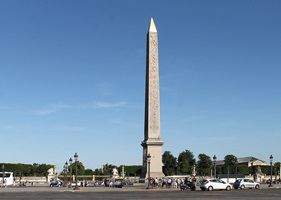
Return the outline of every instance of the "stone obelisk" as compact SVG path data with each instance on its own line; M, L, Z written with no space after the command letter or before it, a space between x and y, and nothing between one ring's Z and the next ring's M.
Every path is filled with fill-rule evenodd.
M162 171L162 148L163 142L160 136L160 105L159 82L159 76L158 53L158 35L156 27L153 18L151 18L149 28L147 35L146 58L146 78L145 101L145 111L144 134L144 139L141 144L143 148L143 156L142 171L141 178L153 177L162 178L164 175ZM147 158L148 154L151 157L150 162Z

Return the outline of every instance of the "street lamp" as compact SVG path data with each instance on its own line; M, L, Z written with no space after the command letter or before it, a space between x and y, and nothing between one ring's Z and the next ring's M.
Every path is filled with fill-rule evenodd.
M70 171L70 181L69 188L73 187L72 186L72 158L69 159Z
M279 182L280 184L281 176L281 164L280 162L279 175Z
M237 180L238 166L238 161L236 161L235 164L235 180Z
M271 174L270 181L270 185L267 187L272 187L272 169L273 157L271 154L269 158L270 158Z
M148 188L149 190L150 180L150 167L151 159L151 155L149 154L147 155L147 159L148 173Z
M74 190L80 190L78 186L77 173L77 166L78 158L78 154L75 152L74 158L75 160L76 171L75 182L76 182Z
M5 171L4 164L2 164L2 181L4 185L4 181Z
M216 162L217 158L215 154L213 157L214 167L214 178L216 178Z
M227 165L227 173L228 171L227 179L227 183L229 183L229 172L230 174L229 169L229 165Z
M67 171L68 165L67 160L64 166L64 182L63 187L66 187L67 185L66 181L67 179Z

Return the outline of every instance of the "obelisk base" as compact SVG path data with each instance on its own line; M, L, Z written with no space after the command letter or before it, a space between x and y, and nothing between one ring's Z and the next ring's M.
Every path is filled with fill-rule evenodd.
M142 145L144 150L142 171L141 178L148 178L149 176L153 178L160 178L165 177L165 176L162 171L162 149L163 141L159 139L148 139L150 140L143 141L141 145ZM151 157L150 163L148 163L146 157L149 153Z

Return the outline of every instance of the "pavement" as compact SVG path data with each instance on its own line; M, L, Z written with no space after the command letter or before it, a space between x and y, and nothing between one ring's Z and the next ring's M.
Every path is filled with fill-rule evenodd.
M119 200L127 199L142 200L169 200L188 199L192 200L196 199L205 200L254 200L280 200L281 194L281 189L277 186L269 188L265 184L259 189L248 189L240 190L242 189L228 191L224 190L208 191L201 191L198 187L196 191L186 190L180 192L179 188L150 189L146 189L143 187L126 187L120 188L98 187L83 187L78 191L68 188L61 187L37 186L15 187L0 188L0 199L3 200L91 200L95 199L108 200L114 199Z
M178 191L181 189L173 187L169 188L164 188L158 187L160 188L154 188L146 189L145 186L140 186L136 187L132 186L125 186L122 188L102 187L80 187L79 190L74 190L73 188L63 187L49 187L49 185L45 184L44 185L26 186L21 186L23 187L18 186L2 188L0 188L0 193L9 192L128 192L139 191L137 192L145 191L149 192L166 191L164 192L173 191ZM268 184L261 184L259 189L281 189L281 184L273 184L272 187L268 187ZM200 190L200 189L197 185L196 190Z

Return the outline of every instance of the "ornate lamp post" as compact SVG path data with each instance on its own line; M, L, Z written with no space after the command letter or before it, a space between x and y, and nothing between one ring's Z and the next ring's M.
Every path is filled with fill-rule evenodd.
M235 164L235 180L237 180L238 166L238 161L236 161Z
M2 181L3 185L4 183L5 169L4 164L2 164Z
M147 159L148 173L148 188L149 190L150 180L150 167L151 159L151 155L149 154L147 155Z
M273 157L271 154L269 158L270 158L270 160L271 172L270 181L270 185L267 187L272 187L272 169Z
M279 175L279 182L280 184L281 176L281 164L280 162Z
M70 181L69 188L73 187L72 186L72 158L69 159L70 173Z
M217 158L215 154L213 157L214 169L214 178L216 178L216 162Z
M68 165L67 160L64 166L64 182L63 187L66 187L67 185L66 181L67 183L67 171Z
M63 187L65 187L66 180L65 169L65 163L63 166Z
M78 159L78 155L76 152L74 156L75 161L76 171L75 182L76 182L74 190L80 190L78 186L78 182L77 175L78 177L77 170L77 165Z

